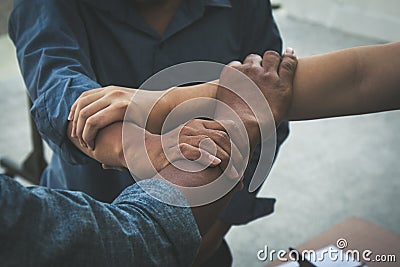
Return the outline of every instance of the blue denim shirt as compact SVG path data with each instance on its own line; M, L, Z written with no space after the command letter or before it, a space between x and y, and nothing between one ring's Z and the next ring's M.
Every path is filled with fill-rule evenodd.
M100 202L83 193L70 191L49 189L44 187L34 187L26 188L10 178L0 175L0 266L7 266L173 266L190 266L198 250L201 238L190 208L175 207L162 203L143 191L142 187L151 188L153 196L167 195L175 200L187 205L185 199L179 191L163 180L152 179L139 182L141 186L136 184L127 188L110 204Z
M111 202L122 190L134 182L129 172L105 171L98 162L85 156L71 144L66 136L67 118L71 106L83 91L110 85L116 85L137 88L148 78L157 72L174 64L196 60L228 63L233 60L243 60L250 53L263 54L265 50L281 51L282 42L272 15L269 0L184 0L163 36L159 36L142 18L136 11L134 1L130 0L15 0L9 24L9 33L16 47L20 68L33 103L31 113L43 138L51 147L54 153L51 163L42 176L41 184L52 188L69 189L82 191L101 201ZM273 208L273 200L256 198L256 194L244 190L233 197L232 203L222 215L222 219L231 224L240 224L270 213ZM251 160L244 183L248 184L258 160L257 156ZM278 147L288 134L287 124L282 124L278 132Z

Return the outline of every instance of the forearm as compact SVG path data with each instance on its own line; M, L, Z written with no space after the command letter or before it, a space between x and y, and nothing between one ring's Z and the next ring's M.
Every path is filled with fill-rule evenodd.
M215 105L215 101L218 85L217 87L218 80L193 86L179 87L174 87L166 91L163 97L163 99L156 104L155 109L163 111L161 112L152 112L146 125L146 129L153 133L160 133L164 122L170 112L174 112L169 116L173 116L173 121L178 124L182 124L193 118L200 117L211 117L214 115ZM167 125L170 127L178 125ZM154 125L151 127L148 125Z
M258 122L254 114L251 109L243 99L234 93L229 89L227 89L221 86L218 90L216 97L222 103L218 103L215 112L215 118L218 119L223 120L230 116L231 116L225 109L223 104L229 107L237 116L240 121L234 120L237 126L242 122L245 128L241 131L240 132L240 128L230 131L231 137L233 142L237 144L245 143L243 140L247 134L251 152L254 148L260 141L260 130ZM244 129L246 132L245 134Z
M400 92L399 88L400 80L398 73L400 62L394 59L400 52L400 43L353 48L316 56L299 59L294 84L292 105L288 116L288 120L296 120L313 119L337 116L358 114L388 110L400 108Z
M96 148L93 150L87 147L80 143L78 137L71 137L72 126L72 122L69 122L67 130L67 135L69 139L76 147L78 149L88 156L104 164L115 167L124 167L124 159L122 145L122 126L123 126L122 122L118 122L110 125L100 130L96 138Z

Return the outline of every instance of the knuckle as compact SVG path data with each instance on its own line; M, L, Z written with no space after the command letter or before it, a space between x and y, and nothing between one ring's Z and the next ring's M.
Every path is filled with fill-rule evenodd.
M185 135L187 135L189 132L189 126L188 128L187 124L183 126L182 127L180 131L180 136Z
M90 91L85 91L81 93L80 98L82 98L88 96L90 93Z
M271 50L269 50L264 53L264 57L270 57L281 58L281 57L278 52Z
M119 89L114 89L116 90L113 90L110 92L109 93L110 96L113 97L120 97L125 93L123 92Z
M283 61L282 60L281 67L282 68L290 72L294 72L296 68L296 61L292 59L288 59Z
M181 150L181 153L185 154L189 149L189 145L185 143L181 143L178 145L180 152Z
M87 109L82 109L79 114L80 119L87 119L89 115Z
M107 91L112 91L116 90L117 87L113 85L110 85L103 88Z
M127 109L128 105L129 105L129 101L119 101L113 104L114 105L116 109L120 110L124 110Z
M213 139L218 143L228 142L229 140L228 134L222 131L216 131L214 134Z
M277 73L276 73L269 71L264 73L263 72L262 78L265 82L269 82L275 79L276 77L277 79Z
M250 60L253 59L259 58L260 56L256 54L252 53L253 54L249 54L246 58Z
M96 128L98 124L98 119L94 117L91 117L87 119L86 124L89 128Z

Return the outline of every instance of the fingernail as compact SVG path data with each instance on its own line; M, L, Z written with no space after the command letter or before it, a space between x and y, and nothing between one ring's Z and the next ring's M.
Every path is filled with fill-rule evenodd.
M287 49L286 47L285 54L294 55L295 55L295 53L293 49L294 48L288 47Z
M68 116L68 121L71 121L73 118L72 111L71 111Z
M213 164L217 165L221 163L221 159L218 158L212 155L209 155L209 159L211 160Z
M77 137L76 136L75 131L75 127L73 126L72 125L71 136L73 138Z

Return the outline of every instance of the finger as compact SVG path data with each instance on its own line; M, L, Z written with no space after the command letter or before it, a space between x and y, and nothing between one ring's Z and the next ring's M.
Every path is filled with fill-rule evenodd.
M292 84L297 66L298 61L294 54L290 53L285 53L279 67L279 73L278 73L282 80L283 81L288 84Z
M179 149L173 149L171 154L173 154L169 157L171 161L175 161L184 158L190 160L196 161L205 166L209 166L211 167L219 165L224 172L225 170L225 174L229 178L237 180L241 177L238 172L232 164L229 164L229 155L225 151L217 149L217 153L216 157L212 155L207 151L192 145L188 143L179 143ZM223 158L227 160L219 160L213 161L217 158Z
M221 152L218 152L218 149L222 149L217 147L217 146L208 136L204 135L199 135L197 136L181 136L180 139L179 143L182 144L188 144L192 147L194 147L204 151L207 152L208 160L208 164L214 167L221 163L222 159L217 155L221 155ZM195 155L198 157L201 155Z
M114 170L123 171L123 168L110 166L105 164L102 164L102 168L106 170Z
M191 136L187 141L188 144L195 144L190 147L199 148L199 151L203 151L206 153L204 157L200 156L197 160L202 164L206 166L214 167L220 165L222 170L226 170L226 174L229 178L234 179L238 179L240 176L238 170L239 165L244 165L241 163L239 163L240 158L237 156L241 154L235 155L236 160L239 160L237 165L230 161L231 159L230 153L228 153L209 138L206 136L199 141L197 137ZM213 159L213 153L220 161L216 163L210 163L210 158ZM206 142L211 144L211 150L209 145L204 145Z
M173 162L181 159L185 159L193 161L197 161L203 165L206 166L215 166L221 163L221 160L212 155L206 151L197 147L191 145L187 143L180 143L177 147L171 148L172 152L169 156L169 159Z
M73 106L74 111L73 112L73 124L72 137L76 137L76 128L78 121L80 110L84 108L91 103L99 99L105 95L101 92L95 93L88 93L86 92L80 96L75 102Z
M80 100L85 97L99 92L105 89L103 88L95 88L97 89L92 89L84 92L78 97L71 107L70 112L68 116L68 120L71 121L73 120L75 112L75 110L79 101Z
M213 123L212 126L218 129L223 129L221 130L217 130L205 128L196 128L186 127L184 132L181 132L179 140L180 143L188 143L194 146L199 147L200 143L201 142L209 139L208 142L204 142L205 149L211 153L215 153L215 147L217 147L217 157L222 160L226 160L230 155L230 140L229 135L225 132L223 127L217 123ZM223 158L219 157L223 155Z
M273 72L277 73L278 71L279 65L281 61L281 57L280 56L277 52L273 51L266 51L264 54L262 61L262 65L265 71L268 72Z
M233 61L231 62L227 65L227 66L235 68L235 67L239 67L243 65L242 64L240 61Z
M87 120L88 119L95 114L101 110L106 108L109 104L109 100L108 102L106 98L101 98L97 100L88 105L79 111L80 112L76 114L76 119L77 121L75 129L76 135L82 143L83 141L84 143L82 136L83 131Z
M255 54L252 54L248 55L244 61L244 64L254 65L259 66L261 66L262 59L260 55Z
M240 130L235 122L231 120L226 120L218 122L216 121L208 121L204 120L203 124L208 130L203 131L201 130L193 130L198 134L205 135L209 137L221 148L232 157L232 151L240 155L239 157L235 157L239 161L245 158L245 149L249 146L245 146L245 142L242 142L246 137ZM234 147L232 148L232 144L231 140L232 136L238 143L243 143L243 146L240 150L234 143ZM192 135L196 135L193 132ZM230 151L234 148L235 150Z
M206 135L207 137L211 139L211 141L217 145L217 147L221 148L229 157L231 153L231 144L229 135L225 132L223 131L206 129L202 134Z
M284 55L291 55L296 57L296 54L293 48L289 47L287 48L286 49Z
M107 107L90 116L87 120L83 128L82 137L83 141L87 144L90 149L94 150L95 146L95 139L99 130L117 121L123 121L124 113L119 110L112 105Z
M249 144L244 140L248 140L247 132L246 131L243 127L239 127L239 126L241 122L236 122L232 120L219 120L221 121L217 121L223 126L225 130L228 134L230 138L237 146L243 157L247 148L248 150Z
M73 120L76 107L76 100L71 107L67 120L70 121L72 121Z
M216 121L212 120L201 120L202 123L205 128L214 130L225 131L225 130L224 126L220 123Z

